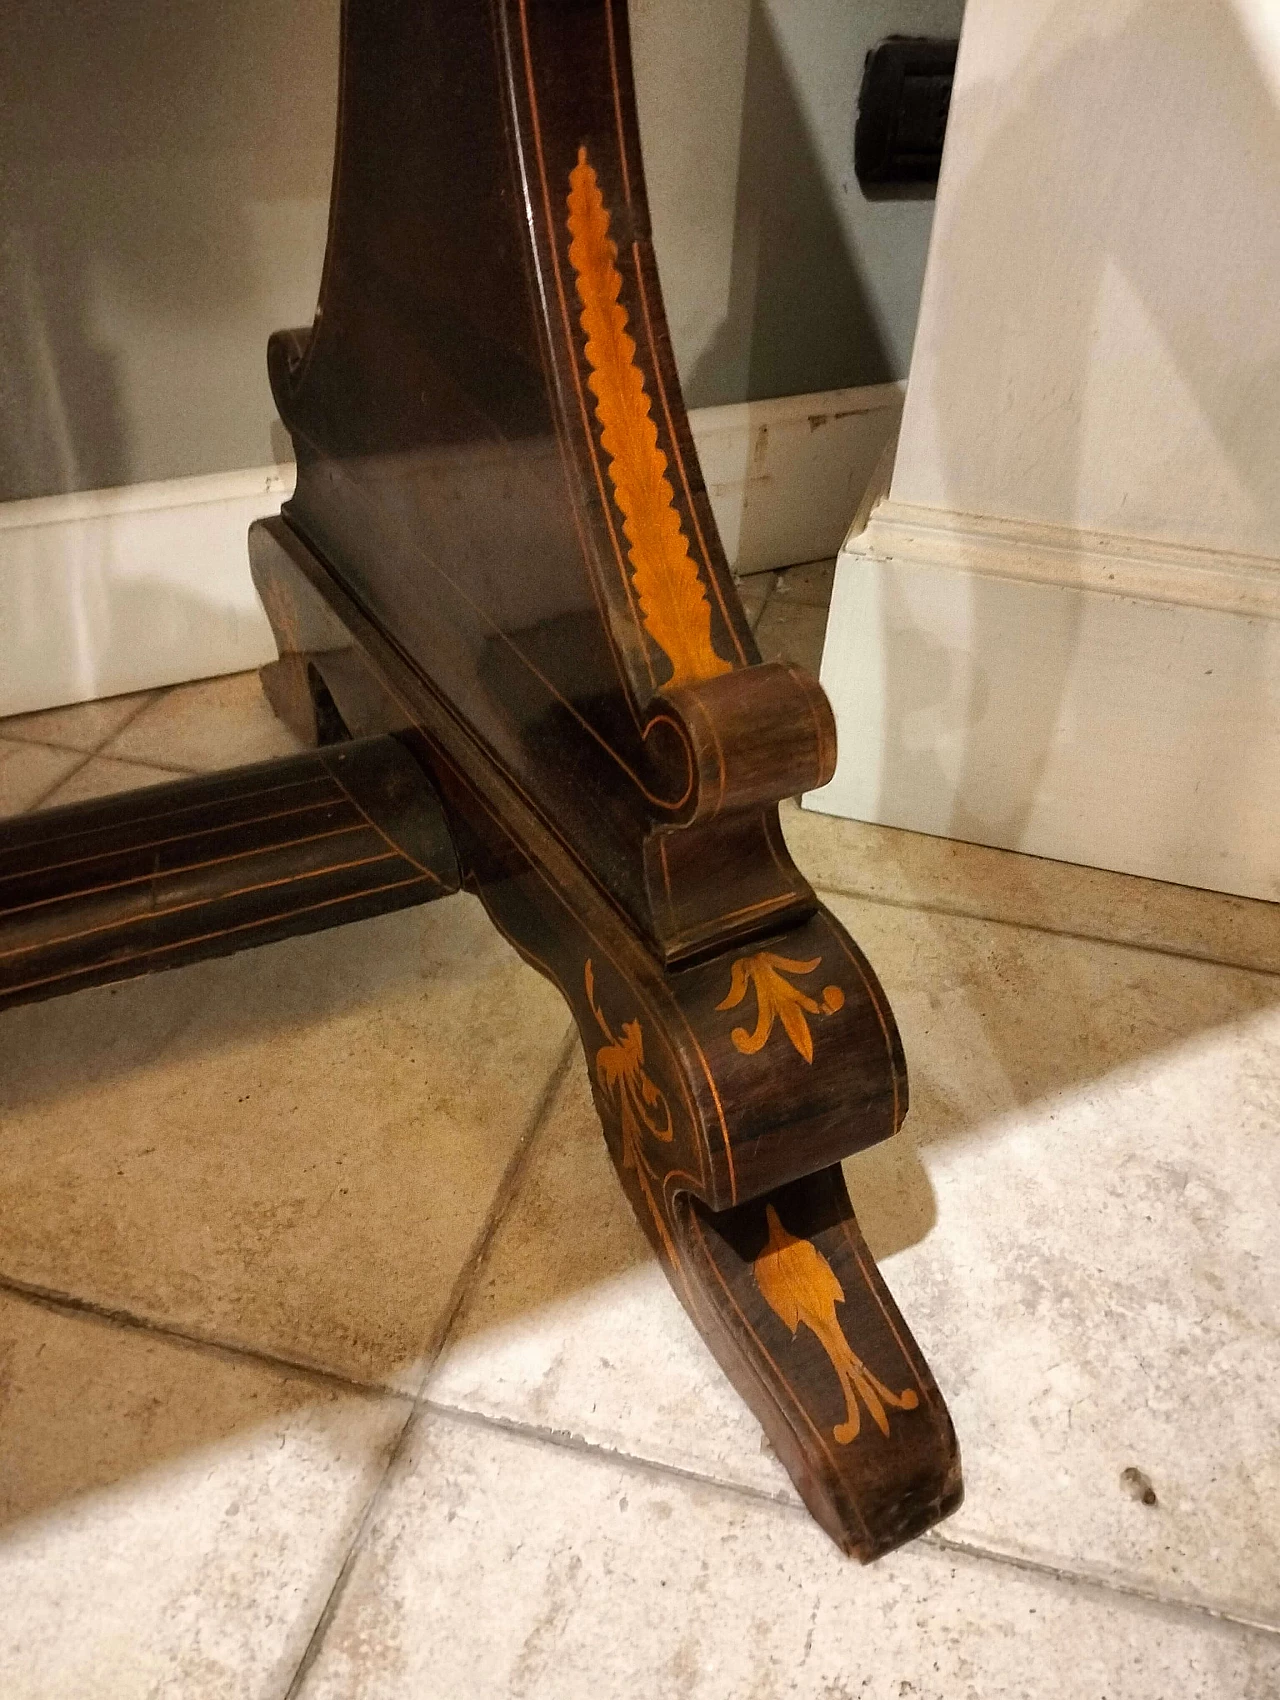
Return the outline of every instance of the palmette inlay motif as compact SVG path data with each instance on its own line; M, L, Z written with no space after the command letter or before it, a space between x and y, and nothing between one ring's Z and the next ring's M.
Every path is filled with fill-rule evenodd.
M608 469L628 544L632 577L645 629L666 655L674 669L667 686L679 686L729 673L732 665L716 653L711 638L711 614L705 588L683 532L640 368L636 362L636 344L627 329L628 315L619 298L623 281L616 266L617 248L609 236L610 217L585 148L580 148L570 179L568 227L572 238L569 253L581 307L580 324L586 336L585 350Z
M777 1018L798 1054L808 1063L813 1063L813 1040L805 1015L833 1014L843 1007L845 999L841 988L832 984L823 988L820 1003L791 983L785 975L810 974L821 966L821 958L800 961L765 951L735 960L732 967L729 994L715 1007L722 1012L736 1007L743 1002L750 984L756 992L758 1019L753 1032L741 1026L732 1030L731 1039L738 1052L749 1055L760 1051L768 1040Z
M619 1038L596 1002L593 964L589 958L584 964L584 984L588 1003L607 1042L597 1050L595 1062L596 1078L603 1093L617 1110L621 1135L623 1168L634 1170L661 1239L673 1264L677 1256L650 1182L654 1178L643 1156L642 1137L646 1132L665 1144L674 1138L672 1115L667 1099L645 1069L643 1031L638 1018L623 1023Z
M792 1236L782 1224L772 1203L765 1207L770 1239L753 1264L756 1282L767 1303L794 1336L802 1322L814 1333L828 1356L840 1382L846 1405L846 1420L833 1428L833 1438L844 1445L858 1437L861 1424L859 1396L880 1432L888 1438L890 1427L886 1407L906 1411L915 1410L919 1401L914 1388L895 1393L879 1380L851 1349L834 1309L845 1298L843 1288L824 1255L808 1240Z

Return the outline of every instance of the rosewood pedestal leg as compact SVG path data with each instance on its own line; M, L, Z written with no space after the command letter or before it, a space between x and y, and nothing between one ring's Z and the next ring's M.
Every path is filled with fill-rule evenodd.
M0 1009L130 978L431 901L459 889L459 872L438 800L421 768L394 737L384 736L52 809L0 823Z
M954 1434L940 1395L859 1234L838 1161L896 1131L906 1110L906 1071L892 1013L870 966L788 857L775 803L827 780L834 766L835 726L820 686L798 669L761 663L720 548L679 393L650 238L621 0L345 0L337 160L328 252L314 329L275 336L267 354L275 397L298 456L298 489L281 516L251 532L253 571L282 653L264 681L275 706L308 737L394 733L434 779L465 880L524 958L560 988L578 1023L604 1134L624 1188L689 1316L761 1421L815 1516L844 1549L870 1560L949 1513L962 1493Z

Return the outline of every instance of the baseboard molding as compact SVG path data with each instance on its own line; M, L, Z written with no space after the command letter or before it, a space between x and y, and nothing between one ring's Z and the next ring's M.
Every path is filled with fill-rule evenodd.
M840 555L821 671L839 731L839 762L832 783L804 800L820 811L1248 897L1280 901L1280 564L1110 538L1100 540L955 516L921 516L885 502Z
M274 467L0 504L0 627L6 661L0 673L0 716L46 708L242 670L274 658L275 646L249 577L245 535L252 520L277 511L292 485L293 467Z
M905 384L892 383L693 410L690 420L708 493L730 565L741 576L800 563L831 558L839 551L862 495L901 416Z
M276 512L292 485L293 467L280 466L0 504L0 627L7 653L0 675L0 717L246 669L273 658L275 648L249 579L245 535L252 520ZM860 495L902 410L902 385L888 384L693 411L691 423L712 505L731 562L739 572L755 572L836 554Z
M968 572L1267 618L1280 618L1280 560L1109 533L1091 532L917 506L888 499L877 502L846 538L845 548L850 555L949 568Z

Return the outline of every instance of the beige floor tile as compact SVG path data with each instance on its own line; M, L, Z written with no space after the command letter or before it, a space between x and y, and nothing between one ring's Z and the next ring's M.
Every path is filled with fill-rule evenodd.
M828 560L803 564L782 570L777 574L777 595L782 603L806 603L826 609L830 604L834 580L835 560Z
M194 1700L279 1700L295 1670L406 1415L405 1401L353 1392L149 1335L0 1296L0 1690L8 1700L143 1700L162 1695Z
M0 1015L0 1275L140 1314L198 1335L254 1347L370 1382L412 1387L509 1162L530 1126L564 1045L569 1019L558 994L502 942L474 898L459 895L425 907Z
M0 818L16 815L35 805L82 762L83 757L74 752L37 744L0 740Z
M943 916L920 917L905 941L899 912L837 899L834 904L879 968L898 1015L913 1076L908 1138L847 1165L868 1236L948 1395L965 1451L968 1495L956 1532L1008 1552L1106 1574L1280 1627L1280 1242L1274 1230L1280 1215L1280 980L1228 968ZM1121 1473L1133 1466L1150 1476L1160 1503L1149 1509L1122 1490Z
M40 807L45 808L80 802L174 781L188 776L183 773L105 757L92 757L41 801Z
M782 827L796 861L817 888L907 905L918 904L1067 932L1119 941L1280 973L1280 905L1143 879L821 814L788 801L781 806Z
M630 1210L606 1151L580 1056L560 1089L523 1184L428 1385L428 1396L439 1404L544 1427L795 1501L787 1476L765 1446L760 1427L721 1373L675 1298Z
M647 1695L663 1700L1161 1700L1269 1700L1280 1683L1280 1642L1202 1617L1176 1615L1121 1596L918 1545L861 1571L800 1515L744 1497L518 1437L434 1419L416 1429L301 1691L306 1700L411 1700L436 1695L483 1700L608 1700Z
M1280 982L1243 971L984 922L837 899L835 905L878 969L898 1014L912 1076L912 1111L903 1135L847 1165L864 1230L950 1401L962 1442L969 1498L947 1528L952 1536L1280 1626L1280 1239L1280 1170L1274 1151L1280 1108ZM786 1490L779 1470L682 1317L621 1206L583 1090L567 1090L429 1388L433 1400L554 1430L775 1494ZM1149 1509L1123 1491L1120 1473L1132 1465L1152 1477L1160 1504Z
M294 753L303 747L274 715L263 694L256 672L247 672L181 686L165 692L101 750L100 754L159 766L211 772Z
M156 692L141 692L12 717L0 721L0 740L9 738L41 743L88 753L94 752L108 739L117 733L155 697Z
M755 633L762 658L765 662L777 661L802 667L818 677L827 619L826 607L788 599L775 595L765 608Z

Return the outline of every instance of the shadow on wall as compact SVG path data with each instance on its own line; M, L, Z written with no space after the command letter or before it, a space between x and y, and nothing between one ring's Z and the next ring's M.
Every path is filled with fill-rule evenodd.
M5 9L0 60L0 158L4 169L0 281L0 501L260 464L268 459L272 408L262 355L268 333L279 324L309 321L319 269L313 234L323 237L336 98L336 0L310 0L305 9L276 0L201 0L186 6L115 7L102 0L19 0ZM260 406L245 408L246 374L260 391Z
M1280 263L1280 227L1259 228L1248 252L1240 252L1241 200L1257 210L1280 205L1280 128L1276 103L1232 8L1146 1L1086 32L1060 23L1078 11L1062 0L1023 55L1018 95L978 158L944 177L937 233L987 228L993 207L1023 207L1027 240L1001 252L999 289L981 265L960 266L925 307L934 314L917 403L937 440L939 499L960 510L1180 542L1219 544L1225 483L1211 489L1200 436L1167 430L1133 367L1144 355L1136 326L1144 317L1177 383L1189 394L1239 493L1235 505L1260 535L1235 546L1262 551L1265 515L1280 513L1280 476L1273 435L1249 424L1280 390L1280 360L1238 357L1239 342L1214 335L1214 312L1248 320L1249 300ZM937 830L958 838L1018 849L1042 797L1080 645L1081 598L1040 586L1037 618L1060 628L1031 658L1019 654L1007 624L1009 588L974 575L968 594L969 652L980 665L957 664L917 610L894 601L882 609L886 653L909 657L886 678L880 819L909 819L909 798L955 799ZM1230 818L1260 768L1247 739L1208 779L1220 801L1205 817ZM1003 97L989 81L956 88L951 127L956 136ZM1202 538L1160 506L1159 491L1180 487L1204 492ZM1126 436L1117 433L1117 389L1135 390ZM1235 661L1242 690L1262 658L1255 645ZM966 418L958 397L1007 395L1005 409L985 403ZM1021 761L1011 764L1007 726L1017 704ZM1169 231L1194 230L1172 261ZM1011 507L1010 492L1027 492L1024 511ZM1074 106L1063 94L1072 87L1089 93ZM1061 268L1045 261L1066 243Z
M688 405L697 406L732 395L753 398L805 393L886 382L898 376L893 367L798 92L764 0L751 0L727 313L719 329L683 382ZM852 160L853 94L850 90L849 151Z

